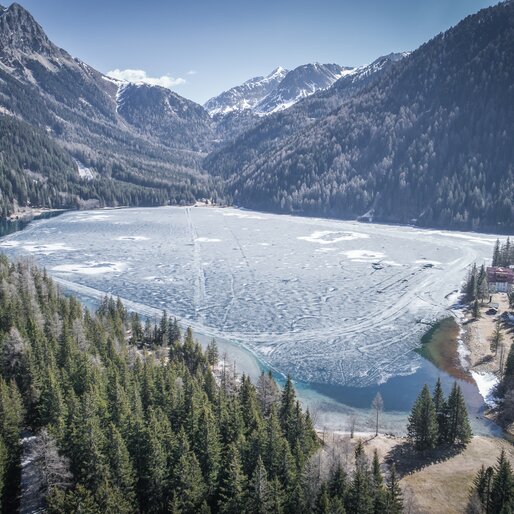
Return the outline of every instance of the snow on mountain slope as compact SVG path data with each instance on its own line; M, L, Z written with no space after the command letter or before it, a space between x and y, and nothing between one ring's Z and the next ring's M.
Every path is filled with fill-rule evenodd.
M276 68L271 74L265 77L256 77L209 100L204 106L213 117L218 118L237 112L249 110L260 117L286 108L321 89L326 89L344 75L352 72L354 68L344 67L334 64L325 64L315 63L300 66L290 71L280 67Z
M341 77L354 72L353 68L343 67L336 64L325 64L315 63L300 66L289 72L275 89L268 94L261 102L255 106L254 111L261 116L286 109L300 100L309 96L319 90L328 88Z
M220 115L225 115L235 111L242 111L248 109L252 109L273 90L277 87L289 71L281 67L278 67L265 77L259 76L248 80L241 85L234 87L207 101L204 106L207 111L213 116Z

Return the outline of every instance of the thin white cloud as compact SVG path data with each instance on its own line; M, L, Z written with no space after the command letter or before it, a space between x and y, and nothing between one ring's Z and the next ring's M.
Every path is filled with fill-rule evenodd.
M150 77L144 70L138 69L126 69L124 70L117 69L107 72L107 76L126 82L138 83L142 83L164 87L170 89L175 86L181 85L186 83L185 79L179 77L175 78L169 75L164 75L160 77Z
M190 75L196 75L198 72L195 70L190 70L185 74Z

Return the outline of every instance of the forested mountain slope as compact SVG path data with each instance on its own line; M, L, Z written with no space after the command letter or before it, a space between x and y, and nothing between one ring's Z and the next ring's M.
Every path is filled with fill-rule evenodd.
M78 169L77 164L70 154L44 132L25 123L17 118L0 114L0 216L6 216L17 211L18 206L43 206L51 208L91 208L109 205L163 205L173 199L178 203L187 192L185 188L179 191L171 187L167 189L157 186L153 188L129 183L116 179L116 171L108 178L85 168Z
M0 10L0 112L20 119L45 132L84 167L92 169L105 183L92 196L101 196L104 202L112 203L110 179L118 180L116 187L130 193L118 199L119 203L129 203L132 196L145 197L144 203L148 205L163 202L192 202L196 197L208 195L207 177L198 170L202 155L209 149L212 137L209 116L202 107L159 87L152 88L154 104L151 108L141 92L128 87L123 95L117 95L123 83L108 78L53 44L29 13L18 4L12 4L9 8ZM117 104L121 96L122 105Z
M211 152L204 162L204 166L211 174L227 178L243 169L270 148L274 148L293 134L305 129L316 121L327 116L346 101L361 92L375 80L379 80L382 75L399 61L407 54L391 54L379 58L369 65L348 71L329 88L321 90L299 101L287 109L270 114L265 118L257 122L253 119L253 125L248 124L247 129L233 142L220 150ZM225 116L224 123L228 123L230 116Z
M514 2L505 2L468 17L447 32L439 35L399 62L391 71L329 115L303 130L293 132L285 141L280 138L263 152L240 151L237 142L206 161L206 167L218 173L230 172L227 189L235 202L244 206L288 212L343 217L355 217L371 211L378 220L457 228L506 230L514 228L514 76ZM266 131L266 125L254 130Z

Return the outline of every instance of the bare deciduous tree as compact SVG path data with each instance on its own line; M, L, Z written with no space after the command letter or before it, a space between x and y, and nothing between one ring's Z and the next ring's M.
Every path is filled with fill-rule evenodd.
M65 489L71 485L72 476L69 467L69 460L60 454L55 440L44 428L35 439L33 444L31 454L34 464L38 470L38 474L40 478L40 487L45 495L54 487Z
M278 401L280 393L276 384L272 378L267 373L262 373L258 379L256 384L257 394L257 398L265 415L270 415L272 405Z
M375 397L372 402L372 407L375 412L375 436L378 436L379 424L379 416L381 412L382 412L384 407L384 403L381 395L378 391Z

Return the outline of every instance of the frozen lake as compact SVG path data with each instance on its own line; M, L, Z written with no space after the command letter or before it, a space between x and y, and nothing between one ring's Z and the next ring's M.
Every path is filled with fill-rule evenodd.
M143 313L157 316L159 310L165 309L202 334L219 337L245 347L262 362L283 374L290 373L296 380L325 387L333 386L370 388L396 377L410 375L423 365L422 357L413 352L428 324L448 314L469 264L489 258L496 238L490 235L451 232L267 214L228 208L192 208L164 207L74 212L31 223L27 229L3 238L0 249L11 257L32 255L65 287L87 298L98 298L106 292L122 297Z
M144 209L125 209L71 212L53 218L32 222L26 229L0 239L0 250L11 257L32 256L67 290L75 293L84 301L93 305L107 292L121 297L131 309L158 320L163 308L192 328L203 343L215 336L230 361L235 360L239 369L256 378L262 369L271 368L278 374L292 374L302 401L315 412L316 425L345 430L351 417L356 416L359 429L368 428L370 402L379 389L388 411L381 428L398 433L404 431L406 414L424 383L433 384L439 375L447 392L454 381L414 351L430 323L449 315L470 262L483 262L490 257L496 237L490 235L426 230L404 227L278 215L234 209L165 207ZM476 433L490 433L495 430L482 416L485 405L474 383L461 382Z

